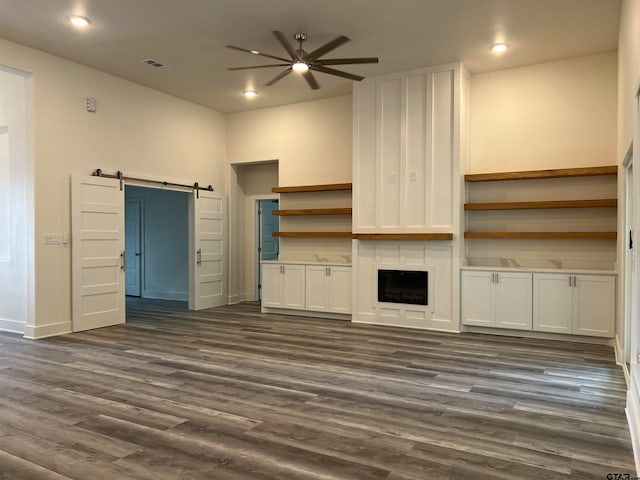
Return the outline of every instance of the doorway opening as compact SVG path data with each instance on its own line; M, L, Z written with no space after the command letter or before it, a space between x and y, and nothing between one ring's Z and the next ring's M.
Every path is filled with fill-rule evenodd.
M261 301L261 286L262 274L261 261L277 261L279 254L279 237L273 236L273 233L279 231L279 217L273 214L273 210L278 210L279 206L279 199L260 199L256 201L256 253L255 257L257 262L256 269L256 296L258 301Z
M125 185L125 291L127 296L143 298L182 301L186 310L189 297L189 200L190 194L186 192L138 186Z
M632 294L634 282L633 273L634 257L635 255L633 242L634 238L633 233L634 203L633 193L634 189L633 154L633 149L631 145L623 162L625 169L625 203L624 224L625 240L624 257L625 273L624 278L623 309L624 313L622 335L622 357L619 361L625 365L627 376L631 357Z

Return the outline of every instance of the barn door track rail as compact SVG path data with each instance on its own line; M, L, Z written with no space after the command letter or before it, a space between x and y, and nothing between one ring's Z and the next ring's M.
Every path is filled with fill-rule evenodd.
M199 190L214 191L212 185L205 186L200 186L198 182L191 184L183 184L172 182L148 179L137 177L125 176L122 171L118 171L114 174L110 174L104 173L102 169L96 169L91 175L94 176L108 178L118 179L120 183L120 190L123 190L123 185L125 180L130 180L166 186L170 186L186 188L190 188L196 191L196 194L199 199Z

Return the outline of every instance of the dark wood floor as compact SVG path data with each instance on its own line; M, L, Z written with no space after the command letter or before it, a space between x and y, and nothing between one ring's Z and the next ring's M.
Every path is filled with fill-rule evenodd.
M457 335L358 325L338 321L260 314L257 305L247 304L194 313L182 311L182 303L130 301L126 325L32 342L10 334L0 335L0 479L62 479L97 480L106 479L193 480L358 479L418 480L437 479L605 479L608 472L633 472L633 458L624 414L625 386L621 370L614 364L612 348L591 345L466 334Z

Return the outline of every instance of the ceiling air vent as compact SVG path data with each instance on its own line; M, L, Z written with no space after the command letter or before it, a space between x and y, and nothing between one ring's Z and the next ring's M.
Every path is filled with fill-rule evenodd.
M170 68L168 66L157 61L152 59L147 59L142 61L142 63L146 64L160 70L166 70Z

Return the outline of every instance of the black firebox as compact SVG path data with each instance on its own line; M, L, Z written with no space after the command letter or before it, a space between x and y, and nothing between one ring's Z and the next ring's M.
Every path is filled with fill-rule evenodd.
M423 305L428 305L428 271L399 270L378 270L378 302L384 302Z

